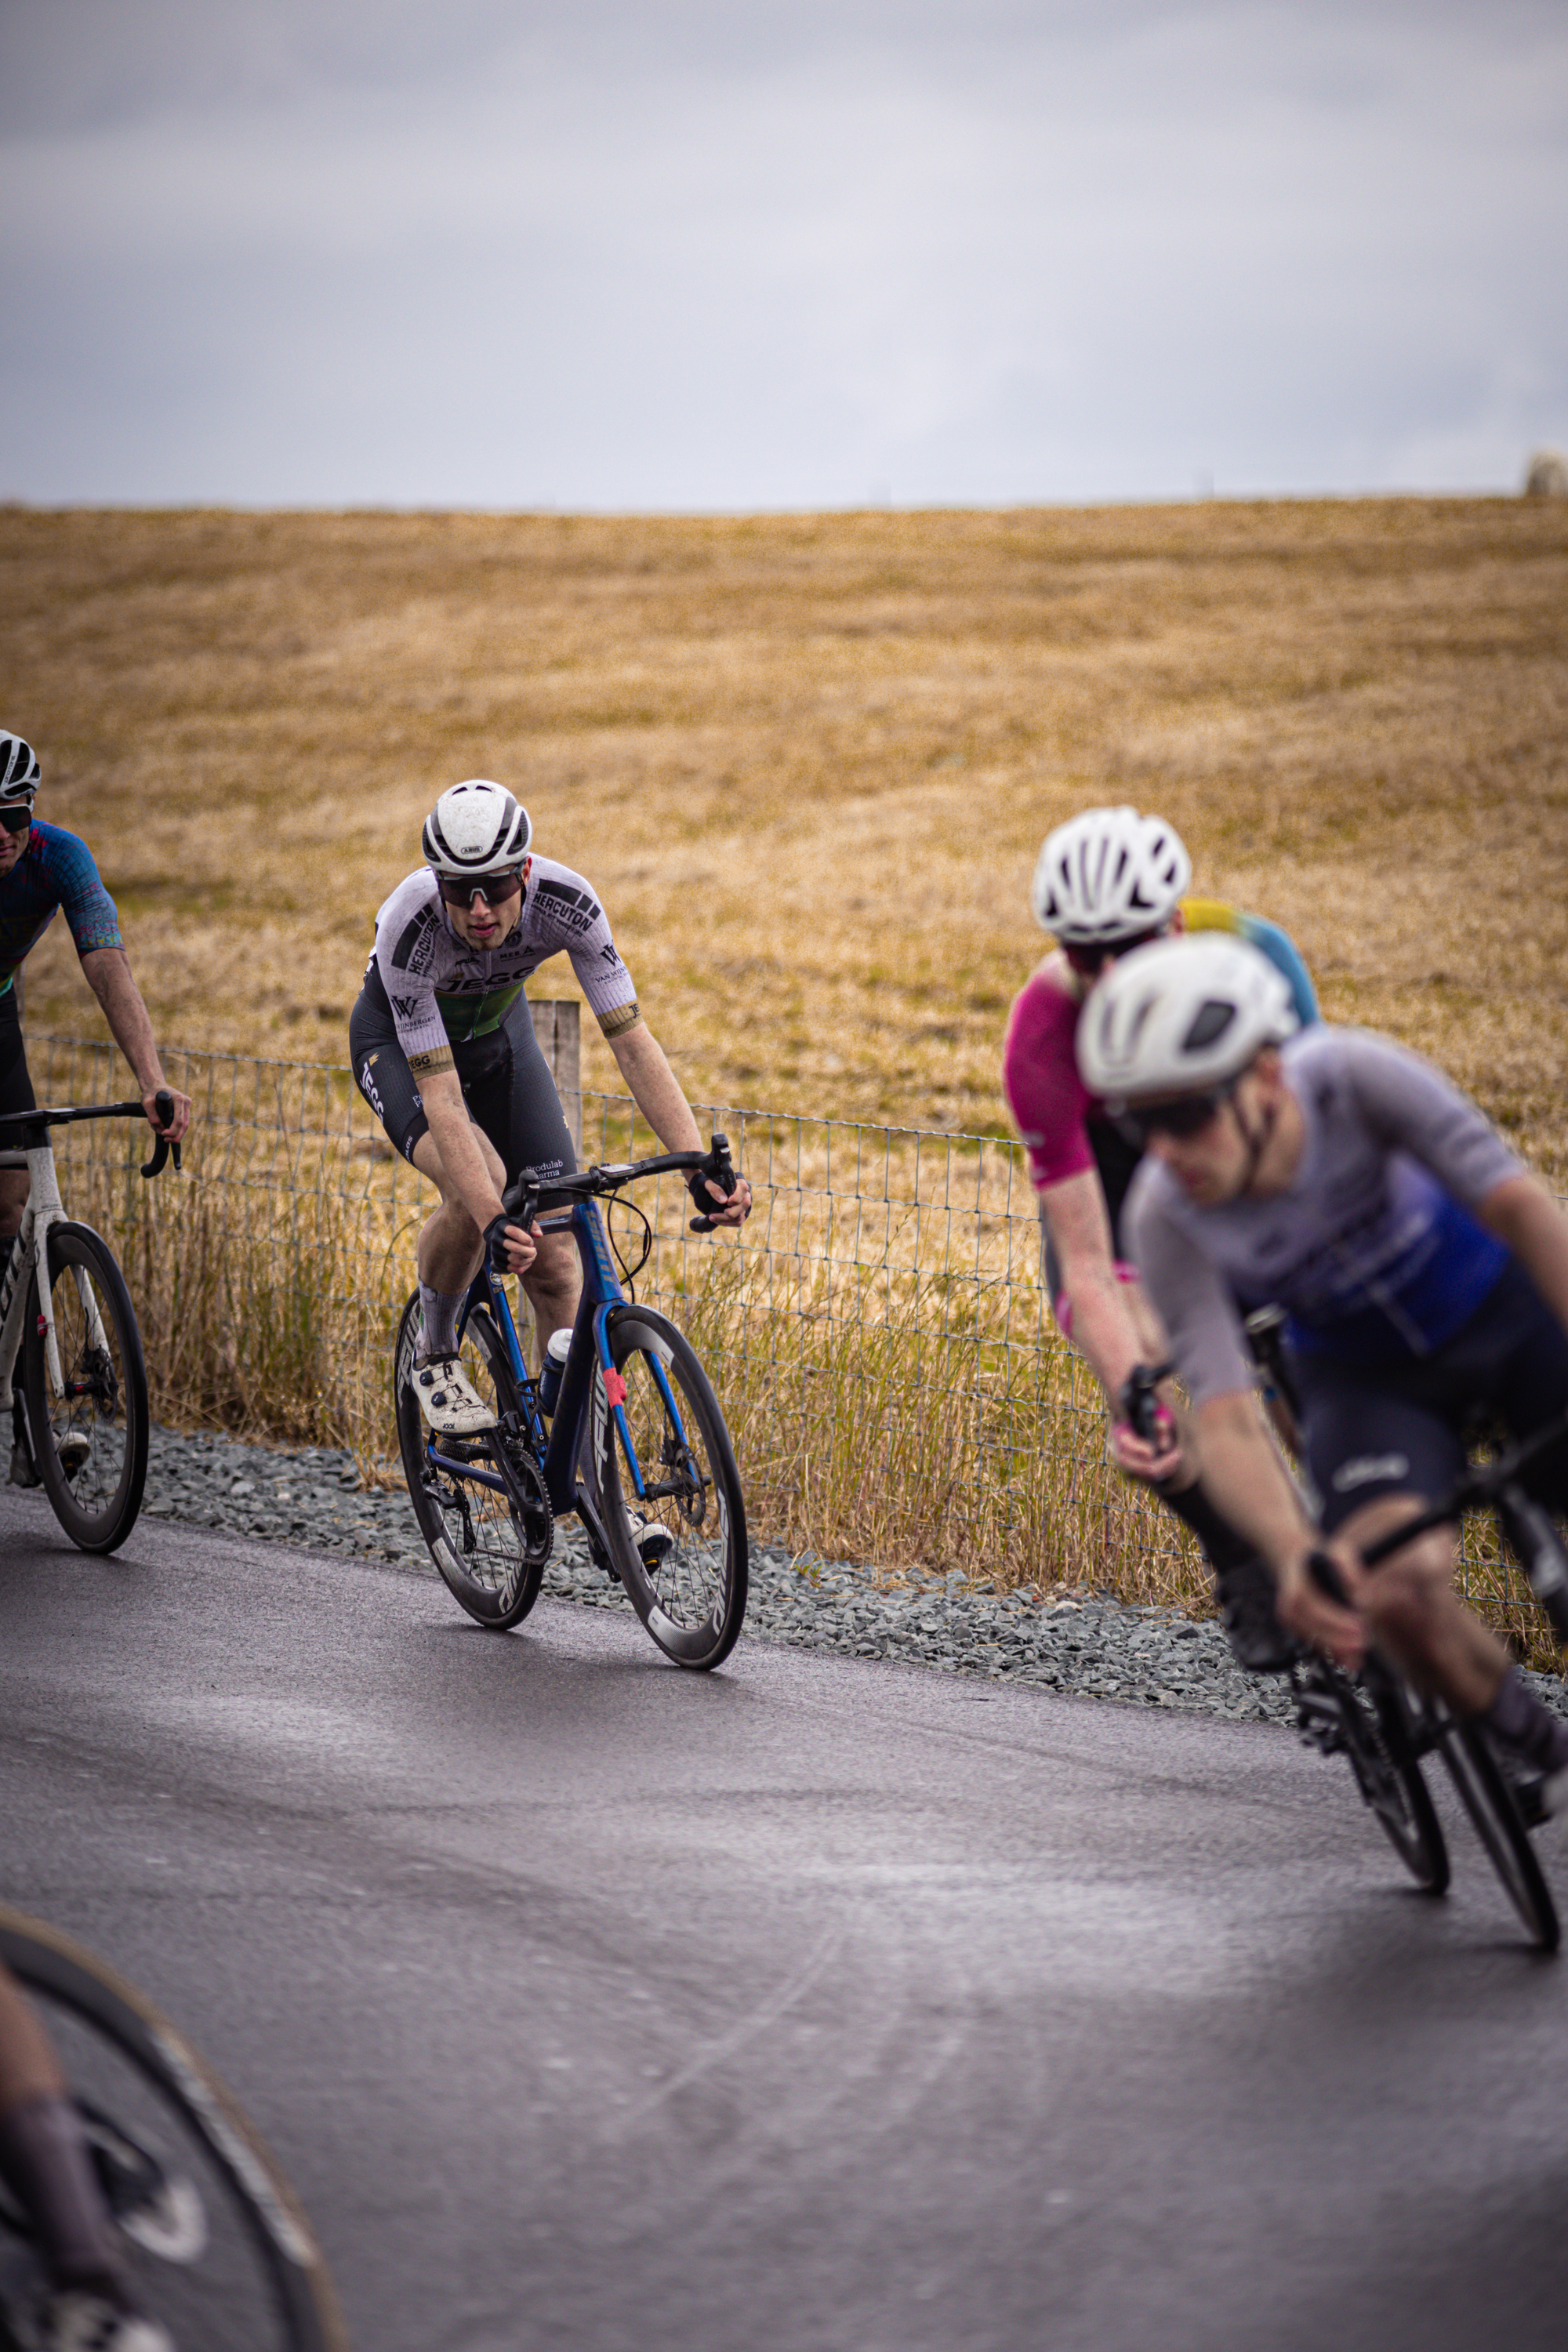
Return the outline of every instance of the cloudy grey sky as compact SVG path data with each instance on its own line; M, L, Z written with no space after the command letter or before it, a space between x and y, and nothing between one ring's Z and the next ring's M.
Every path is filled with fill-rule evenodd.
M0 496L56 500L679 508L1052 501L1247 492L1516 487L1532 445L1568 440L1568 6L1544 0L0 0Z

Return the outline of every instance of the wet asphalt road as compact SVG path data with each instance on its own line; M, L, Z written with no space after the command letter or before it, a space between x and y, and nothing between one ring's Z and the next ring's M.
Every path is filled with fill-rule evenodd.
M1047 1693L745 1643L718 1678L683 1677L623 1618L546 1603L510 1638L469 1628L435 1580L143 1522L118 1561L75 1554L37 1496L0 1494L0 1812L5 1894L95 1944L169 2008L241 2093L301 2189L329 2253L359 2352L532 2352L532 2347L1106 2352L1559 2347L1566 2333L1568 1966L1529 1956L1468 1833L1451 1822L1457 1891L1441 1906L1409 1893L1343 1775L1274 1729L1069 1701Z

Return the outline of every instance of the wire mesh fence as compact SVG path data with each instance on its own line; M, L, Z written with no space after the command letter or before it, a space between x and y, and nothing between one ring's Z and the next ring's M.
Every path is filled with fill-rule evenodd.
M722 1129L755 1192L754 1213L736 1236L691 1235L689 1195L677 1177L653 1180L608 1208L610 1236L635 1274L637 1293L682 1323L709 1367L734 1436L754 1531L829 1556L964 1572L1012 1584L1095 1583L1128 1600L1203 1605L1207 1583L1190 1538L1108 1464L1099 1385L1057 1332L1042 1289L1037 1212L1021 1150L1010 1140L699 1105L699 1127ZM144 1330L155 1412L175 1424L218 1425L275 1440L348 1444L370 1476L393 1476L396 1454L389 1382L392 1333L415 1276L415 1245L435 1191L393 1153L344 1067L172 1049L164 1066L196 1105L183 1178L140 1179L141 1146L118 1124L55 1131L67 1209L102 1227L125 1265ZM123 1092L124 1068L108 1043L29 1039L39 1099L87 1102ZM1540 1619L1483 1528L1469 1537L1464 1572L1476 1599L1540 1650ZM624 1097L582 1095L584 1160L626 1160L660 1148Z

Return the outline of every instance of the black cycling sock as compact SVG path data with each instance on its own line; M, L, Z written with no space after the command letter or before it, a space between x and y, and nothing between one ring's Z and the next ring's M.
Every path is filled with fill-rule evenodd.
M1492 1706L1480 1713L1478 1719L1502 1740L1523 1754L1543 1772L1554 1772L1568 1767L1568 1723L1530 1693L1516 1667L1510 1665Z
M466 1293L446 1294L436 1291L421 1281L419 1286L423 1322L422 1351L427 1358L445 1358L458 1353L457 1321Z
M1256 1557L1256 1548L1240 1536L1207 1496L1200 1480L1181 1490L1159 1489L1163 1500L1195 1534L1213 1570L1221 1575Z
M122 2266L112 2224L99 2188L79 2116L70 2101L58 2095L47 2095L26 2100L0 2116L0 2179L35 2222L55 2286L120 2288Z

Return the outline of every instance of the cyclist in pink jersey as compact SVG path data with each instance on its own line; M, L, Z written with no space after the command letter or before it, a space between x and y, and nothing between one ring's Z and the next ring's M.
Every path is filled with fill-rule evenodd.
M1149 1483L1197 1536L1214 1571L1220 1611L1240 1664L1260 1672L1286 1662L1290 1646L1274 1614L1272 1580L1255 1551L1213 1507L1167 1416L1154 1443L1139 1435L1131 1420L1132 1378L1160 1352L1159 1328L1119 1243L1121 1211L1140 1159L1079 1077L1074 1043L1084 1004L1107 964L1148 940L1186 929L1232 932L1268 955L1288 981L1300 1021L1317 1019L1317 1003L1305 964L1289 937L1275 925L1217 902L1187 898L1191 860L1172 826L1124 807L1090 810L1053 831L1043 846L1032 892L1036 917L1058 943L1022 990L1012 1009L1004 1052L1004 1086L1038 1195L1047 1280L1058 1322L1100 1379L1112 1418L1111 1454L1124 1472Z

